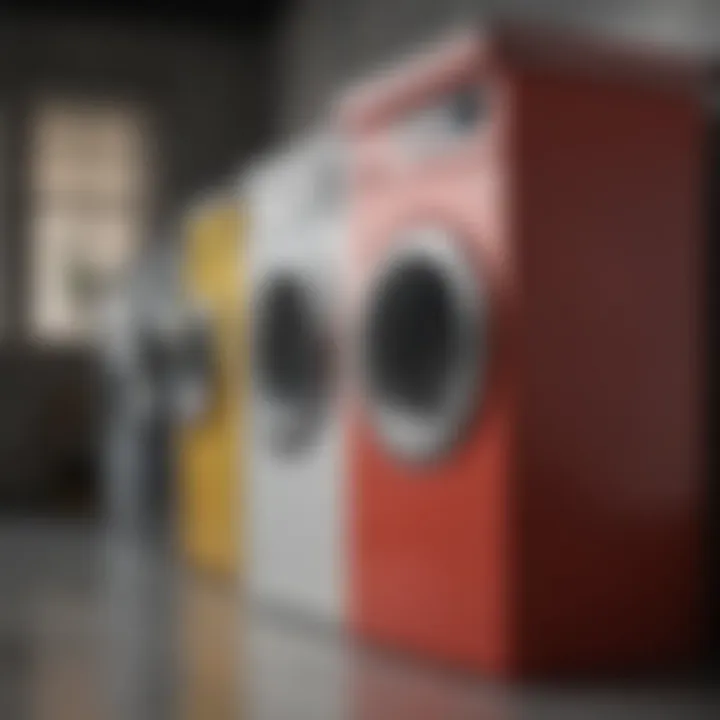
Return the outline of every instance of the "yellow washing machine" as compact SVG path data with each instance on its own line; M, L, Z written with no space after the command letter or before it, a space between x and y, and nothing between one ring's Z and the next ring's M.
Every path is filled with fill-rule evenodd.
M241 563L239 509L242 505L241 450L238 446L242 425L244 386L244 293L242 268L246 262L245 217L238 194L226 193L205 202L191 213L185 225L185 245L181 273L186 309L184 327L183 356L180 389L183 420L180 424L178 457L180 533L183 552L192 564L200 569L228 576L234 574Z

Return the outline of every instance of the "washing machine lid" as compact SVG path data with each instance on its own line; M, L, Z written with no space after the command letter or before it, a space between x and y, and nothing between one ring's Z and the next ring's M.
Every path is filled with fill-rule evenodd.
M360 332L360 374L363 396L373 426L381 441L394 455L414 461L424 461L443 456L451 450L478 411L482 399L488 356L488 292L481 273L463 248L462 240L443 227L419 227L403 233L392 245L393 249L382 263L368 285Z
M274 153L265 157L249 169L243 178L243 194L247 198L252 220L252 234L256 245L265 246L288 242L294 237L298 226L306 227L319 220L336 217L343 214L346 201L348 167L344 143L335 133L328 131L317 131L296 139Z
M257 420L263 435L276 453L292 454L309 446L316 436L327 408L330 366L327 310L317 278L310 270L288 264L269 271L259 285L254 298L253 364L258 405Z

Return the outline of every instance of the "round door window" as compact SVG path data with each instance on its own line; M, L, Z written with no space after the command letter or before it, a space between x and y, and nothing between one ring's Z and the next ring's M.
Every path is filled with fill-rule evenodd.
M208 411L216 369L214 358L214 350L212 326L208 314L196 307L188 316L181 334L177 355L176 371L179 412L186 421L193 421L198 419Z
M369 287L363 335L363 357L365 392L373 422L382 439L395 453L417 460L427 459L450 449L478 407L487 355L486 322L486 299L482 279L457 240L442 230L421 229L401 238Z
M315 289L309 280L300 273L287 271L273 276L264 283L259 293L256 312L255 363L260 393L265 405L265 414L268 424L267 430L275 446L287 451L305 443L310 437L320 415L326 383L326 351L321 316Z

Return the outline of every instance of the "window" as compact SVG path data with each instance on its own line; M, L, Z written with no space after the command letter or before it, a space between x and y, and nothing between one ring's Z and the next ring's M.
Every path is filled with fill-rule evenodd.
M148 201L147 138L142 116L137 109L106 104L48 103L39 108L33 122L30 171L31 321L33 336L44 342L82 342L90 339L105 295L133 259L141 243Z

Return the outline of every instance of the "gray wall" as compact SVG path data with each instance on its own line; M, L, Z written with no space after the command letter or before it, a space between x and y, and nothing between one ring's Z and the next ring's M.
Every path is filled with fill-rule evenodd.
M98 426L97 372L90 353L77 349L65 350L36 347L27 336L28 220L27 186L28 120L37 101L49 96L126 100L140 104L150 117L156 175L155 200L146 241L151 243L196 193L235 172L241 160L273 135L274 44L271 37L250 27L247 34L213 34L203 29L109 23L17 21L0 22L0 114L3 120L2 159L0 256L2 260L3 320L0 341L0 510L22 505L33 508L54 495L88 495L98 479L92 467Z
M0 251L6 265L5 340L23 335L27 270L27 210L26 195L27 119L35 102L48 95L114 98L136 101L147 109L153 126L157 181L152 225L159 227L201 189L227 175L272 131L272 97L266 93L265 83L270 82L274 71L272 47L264 38L250 33L245 37L219 38L189 31L140 28L128 25L64 23L4 23L0 28L0 109L5 110L5 156L6 196L0 204L6 209Z

